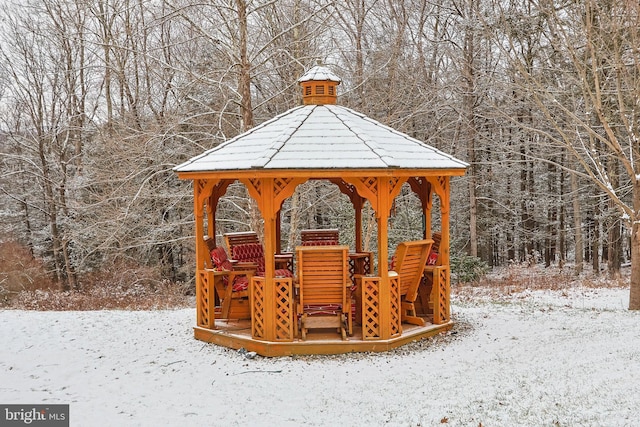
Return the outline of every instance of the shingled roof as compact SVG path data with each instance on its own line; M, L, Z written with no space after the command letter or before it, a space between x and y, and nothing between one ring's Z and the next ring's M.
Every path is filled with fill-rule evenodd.
M191 159L175 168L176 172L265 169L366 169L370 168L417 169L465 169L468 164L407 135L386 126L353 110L338 105L308 105L294 108L230 140Z

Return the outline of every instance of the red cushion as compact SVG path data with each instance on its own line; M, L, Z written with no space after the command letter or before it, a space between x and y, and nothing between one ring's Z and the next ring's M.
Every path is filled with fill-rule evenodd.
M210 251L211 261L218 271L233 271L233 266L227 256L225 249L222 247L217 247ZM234 277L233 290L235 292L248 290L249 284L248 277L244 275ZM226 274L222 279L225 286L228 284L228 277Z
M255 263L257 267L256 270L256 276L264 276L265 272L265 266L264 251L262 245L259 243L248 243L234 246L232 254L233 259L242 262L246 262ZM278 269L274 271L276 277L293 277L293 273L287 269Z
M427 262L426 264L431 266L436 265L438 258L438 253L434 251L431 251L427 260Z
M234 246L232 250L232 258L240 262L246 262L255 263L257 266L256 273L257 275L264 274L264 251L262 245L259 243L248 243Z
M311 316L318 315L336 315L341 312L341 305L337 304L328 304L324 305L304 305L303 311L307 314Z
M218 270L229 271L233 270L233 265L229 260L226 252L224 248L219 246L211 250L210 254L212 262Z
M242 276L236 276L234 280L233 287L233 291L235 292L244 291L248 289L249 285L248 277L244 275L240 275Z

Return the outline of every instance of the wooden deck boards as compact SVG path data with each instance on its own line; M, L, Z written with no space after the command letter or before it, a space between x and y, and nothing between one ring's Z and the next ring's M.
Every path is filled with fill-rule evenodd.
M403 323L403 332L400 336L386 340L363 340L361 328L354 326L354 334L343 342L334 330L313 330L308 333L305 342L297 338L292 342L270 342L251 339L251 328L250 321L228 321L216 320L217 329L213 330L194 326L194 337L199 340L235 349L244 348L249 351L254 351L262 356L271 357L295 355L324 354L337 354L357 352L379 352L388 351L411 342L436 335L453 328L453 321L440 325L435 325L428 323L422 327Z

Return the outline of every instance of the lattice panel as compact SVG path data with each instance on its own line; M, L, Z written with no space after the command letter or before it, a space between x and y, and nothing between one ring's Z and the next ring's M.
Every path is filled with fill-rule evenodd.
M249 179L249 181L255 190L259 195L262 195L262 181L259 179Z
M280 194L293 180L292 178L277 178L275 179L274 180L274 196L276 196Z
M209 328L211 324L210 323L211 317L215 314L209 312L209 299L215 297L209 293L210 288L208 281L208 276L206 272L200 271L198 275L198 284L199 288L197 306L197 322L199 327Z
M274 282L276 294L275 295L275 341L293 341L294 337L294 322L296 318L293 303L294 299L292 282L291 278L275 278Z
M450 321L450 294L449 271L447 267L439 267L434 273L434 285L436 292L436 296L437 300L434 304L434 324L443 324Z
M401 320L401 307L400 284L399 277L394 277L390 279L390 336L393 337L398 336L402 333Z
M363 339L378 339L381 337L379 287L379 278L363 278L362 283L362 329Z
M389 194L393 194L400 182L400 179L398 178L390 178L389 181Z
M349 272L349 276L351 281L354 282L354 278L356 267L355 262L353 259L349 259L349 266L348 264Z
M378 194L378 182L377 178L373 177L365 177L360 179L360 180L374 196Z
M258 339L262 339L266 337L265 322L265 282L264 278L258 277L253 277L251 284L251 307L252 329L252 337Z
M354 275L356 274L369 275L371 272L371 256L361 258L356 261L355 259L349 258L349 272L350 278L353 283L354 279ZM357 266L357 263L360 263L360 266Z

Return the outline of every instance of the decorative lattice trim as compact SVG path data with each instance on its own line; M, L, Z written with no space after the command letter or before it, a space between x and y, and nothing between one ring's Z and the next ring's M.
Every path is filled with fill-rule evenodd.
M252 337L256 339L262 339L266 338L265 323L265 282L264 278L260 278L254 277L252 280L251 300L252 302L251 306L252 328Z

